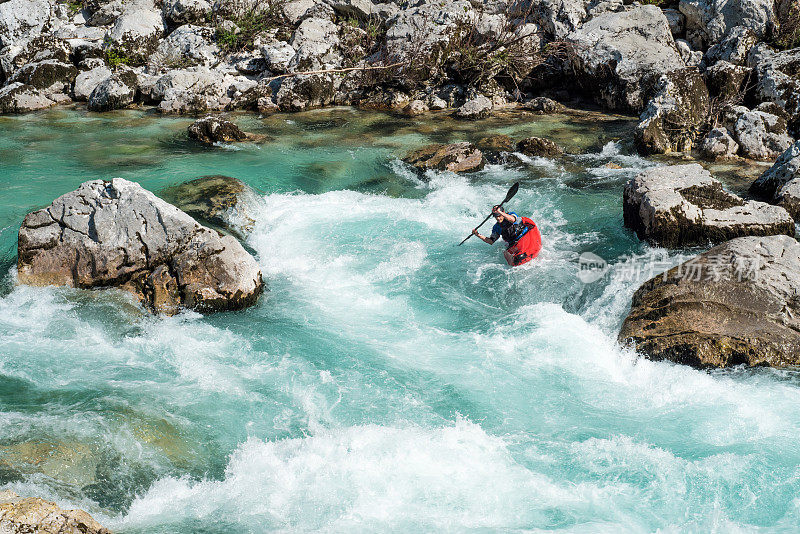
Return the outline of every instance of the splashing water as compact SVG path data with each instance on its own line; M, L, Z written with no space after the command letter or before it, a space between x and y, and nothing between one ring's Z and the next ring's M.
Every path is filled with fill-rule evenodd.
M238 117L245 129L271 134L277 140L259 148L245 145L239 150L198 149L181 139L185 120L148 117L135 112L99 116L66 110L3 120L1 155L0 254L5 276L0 309L0 487L85 509L118 532L407 531L474 531L671 532L792 531L799 527L800 391L794 370L743 370L709 373L641 358L616 344L616 331L642 278L623 276L621 256L642 267L655 252L674 262L676 256L641 244L621 226L621 184L640 169L657 163L632 155L624 143L608 140L600 124L563 117L490 123L480 133L454 122L452 140L473 140L491 129L514 136L543 135L584 150L557 162L530 160L465 176L433 172L422 182L398 158L405 150L442 137L441 119L404 124L381 115L336 110L263 119ZM124 292L21 287L14 284L15 233L24 214L88 179L121 175L155 191L204 174L231 174L263 192L246 245L254 251L270 288L257 306L242 312L203 316L188 311L172 318L147 316ZM505 266L499 249L474 240L455 246L515 180L523 186L509 207L538 221L545 245L539 259L515 270ZM578 280L578 256L589 250L612 262L606 277L587 285ZM619 120L618 137L630 136L631 122Z

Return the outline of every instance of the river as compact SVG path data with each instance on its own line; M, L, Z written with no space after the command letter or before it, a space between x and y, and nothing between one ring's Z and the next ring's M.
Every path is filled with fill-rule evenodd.
M800 381L795 370L734 370L710 372L644 359L616 343L616 333L639 283L692 252L650 248L622 226L622 184L644 167L661 163L636 156L631 143L634 119L605 115L505 116L478 123L457 123L437 115L416 121L344 108L291 115L234 116L241 128L271 136L266 144L208 148L191 145L184 132L191 119L161 117L142 110L93 115L79 110L55 110L0 120L0 488L85 509L106 526L120 533L311 531L344 532L404 531L715 532L795 532L800 524ZM15 285L16 238L21 218L86 180L122 176L158 193L183 181L214 173L237 177L260 192L253 227L245 244L256 256L269 289L253 309L206 316L187 311L171 318L147 315L122 292L27 287ZM397 156L428 142L474 140L492 133L549 137L568 150L558 161L534 158L515 165L491 165L475 174L431 173L421 181ZM540 257L519 269L505 267L500 249L474 240L455 246L517 180L522 187L508 208L537 221L545 243ZM577 259L587 251L612 263L604 277L584 284ZM747 179L727 177L729 187L741 190Z

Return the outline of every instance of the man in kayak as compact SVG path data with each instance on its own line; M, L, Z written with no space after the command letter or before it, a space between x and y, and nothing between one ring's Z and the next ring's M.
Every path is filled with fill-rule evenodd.
M471 233L488 244L492 245L501 237L509 244L503 255L510 266L516 266L525 263L537 255L541 247L541 237L535 223L529 219L519 216L514 212L507 213L497 204L492 209L492 214L497 222L493 227L491 235L487 237L483 236L476 229ZM526 235L529 239L525 239L525 246L523 251L518 245ZM528 236L529 231L534 233Z

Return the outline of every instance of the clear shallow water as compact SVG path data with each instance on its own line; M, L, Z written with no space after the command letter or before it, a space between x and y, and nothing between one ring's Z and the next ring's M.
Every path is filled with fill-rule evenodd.
M736 371L709 373L642 359L616 345L616 333L637 284L618 263L608 277L587 286L577 279L579 253L590 250L610 260L628 254L642 267L654 252L621 227L621 185L650 161L629 155L630 121L512 116L487 123L453 123L441 118L412 122L382 115L336 110L287 116L236 118L244 128L270 134L274 140L260 147L201 149L183 140L188 120L154 117L137 111L98 116L70 110L0 120L0 267L5 274L0 299L0 487L81 507L118 532L405 531L471 531L662 532L796 531L800 526L800 392L795 371ZM264 194L247 245L255 252L270 289L256 308L205 317L189 312L173 318L147 316L119 292L15 287L13 269L18 225L24 215L88 179L124 176L154 191L206 174L227 174L244 180ZM552 137L578 155L555 162L535 159L517 167L492 166L474 175L433 174L421 182L395 157L425 142L478 138L492 132ZM476 241L454 246L516 180L523 187L510 206L540 223L545 243L540 259L516 270L504 268L500 251Z

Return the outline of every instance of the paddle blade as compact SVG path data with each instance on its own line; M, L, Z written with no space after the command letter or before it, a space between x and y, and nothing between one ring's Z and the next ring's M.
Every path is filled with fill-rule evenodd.
M516 194L518 190L520 185L519 182L515 182L509 190L505 198L501 204L503 204L507 202L513 198Z
M520 185L518 181L512 185L507 194L505 198L500 204L501 205L507 202L513 198L516 194ZM492 214L486 217L482 223L475 228L475 230L479 229L487 221L488 221ZM459 246L468 240L474 234L469 234L459 245Z

